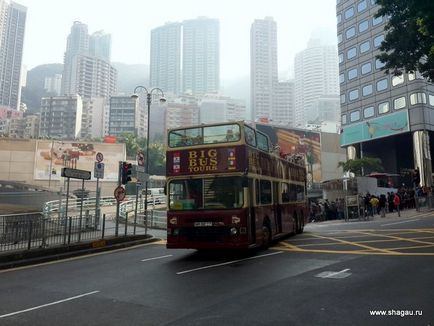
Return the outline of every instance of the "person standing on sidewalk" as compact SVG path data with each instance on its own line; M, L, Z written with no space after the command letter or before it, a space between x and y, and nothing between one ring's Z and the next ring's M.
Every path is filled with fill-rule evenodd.
M384 218L386 215L386 204L387 200L385 195L383 194L380 195L379 204L381 216L382 217Z
M399 195L396 193L394 196L393 201L398 213L398 217L400 217L400 205L401 201Z

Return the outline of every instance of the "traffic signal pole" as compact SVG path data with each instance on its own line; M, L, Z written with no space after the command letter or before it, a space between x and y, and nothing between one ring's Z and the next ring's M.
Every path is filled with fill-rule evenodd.
M119 218L120 202L121 201L117 200L116 207L115 227L115 234L116 238L118 236L119 226ZM118 172L118 187L121 186L121 181L123 169L123 162L121 161L119 161Z

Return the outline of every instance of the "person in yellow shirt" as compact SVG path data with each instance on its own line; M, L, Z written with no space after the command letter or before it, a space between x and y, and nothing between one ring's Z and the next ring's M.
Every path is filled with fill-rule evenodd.
M379 200L376 196L372 195L374 196L371 196L370 203L372 207L373 214L374 216L376 212L378 215L378 210Z

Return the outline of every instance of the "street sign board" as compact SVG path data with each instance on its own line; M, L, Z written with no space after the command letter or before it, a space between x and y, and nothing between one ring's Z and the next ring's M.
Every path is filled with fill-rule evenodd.
M99 151L96 155L96 161L98 162L102 162L104 157L102 153L100 152Z
M138 166L144 166L145 164L145 160L144 153L142 152L138 152L137 155L137 162Z
M63 177L76 179L89 180L91 179L91 171L82 170L69 168L62 168L61 171L61 176Z
M94 169L94 176L95 178L99 178L103 179L104 177L104 163L99 162L95 162Z
M124 200L126 195L126 191L124 187L120 186L118 186L114 191L114 196L115 198L118 202Z

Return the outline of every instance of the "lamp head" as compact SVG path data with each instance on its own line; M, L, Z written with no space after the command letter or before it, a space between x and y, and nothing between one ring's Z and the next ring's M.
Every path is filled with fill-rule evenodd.
M160 103L162 104L166 102L166 98L165 97L161 97L160 99Z
M140 96L136 93L135 93L131 95L132 100L133 99L136 99Z

